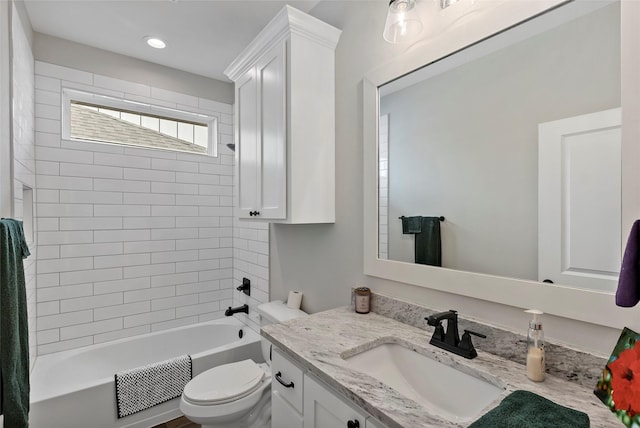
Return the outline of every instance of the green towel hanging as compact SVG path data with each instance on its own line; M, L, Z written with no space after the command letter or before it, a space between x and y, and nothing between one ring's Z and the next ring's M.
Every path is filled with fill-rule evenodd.
M24 236L22 222L3 218L0 222L0 350L1 408L4 415L4 426L14 428L28 428L29 398L29 354L26 295L23 259L30 255Z
M416 234L421 233L422 229L422 217L418 216L406 217L402 216L400 218L402 222L402 234Z
M405 217L403 216L399 218L402 220L403 234L415 234L414 251L414 263L421 264L436 266L442 266L440 223L445 217L427 217L419 216Z

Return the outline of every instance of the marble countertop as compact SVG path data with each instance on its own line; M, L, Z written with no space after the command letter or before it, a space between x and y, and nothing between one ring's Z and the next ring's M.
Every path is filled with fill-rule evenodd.
M591 427L614 427L620 424L612 413L595 397L592 390L568 381L548 375L544 382L536 383L527 379L525 366L486 352L478 351L478 357L469 360L442 350L429 344L431 333L374 313L358 314L348 307L330 310L279 324L268 325L262 328L262 334L291 359L390 428L419 427L460 427L468 425L472 422L455 423L433 414L429 410L371 377L349 367L343 358L351 356L384 343L396 343L464 371L471 371L488 380L495 382L496 378L506 386L505 392L482 412L487 412L499 404L502 399L514 390L526 390L536 393L557 403L587 413L591 421Z

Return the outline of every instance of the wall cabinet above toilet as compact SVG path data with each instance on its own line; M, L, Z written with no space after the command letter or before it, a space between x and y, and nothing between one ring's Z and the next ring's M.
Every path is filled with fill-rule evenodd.
M292 224L313 223L331 223L335 221L335 90L334 53L341 31L289 6L285 7L224 72L235 84L235 115L236 177L238 185L238 211L240 219L253 219Z

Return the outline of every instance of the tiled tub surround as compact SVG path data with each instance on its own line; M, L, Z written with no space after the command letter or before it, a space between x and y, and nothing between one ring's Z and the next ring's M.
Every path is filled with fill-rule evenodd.
M222 317L225 307L232 305L233 268L233 153L225 145L232 142L232 105L37 61L35 65L37 206L38 244L37 324L38 354L44 354ZM61 91L65 87L216 116L218 120L218 157L114 145L63 140L61 136Z
M545 346L546 373L553 376L568 380L593 390L608 360L593 355L550 343L546 341ZM474 338L473 342L476 349L484 351L523 365L526 363L526 336L483 324L464 319L463 314L459 314L459 331L462 332L466 329L487 335L486 339ZM424 318L437 312L427 308L374 293L372 293L371 304L371 311L427 331L431 334L434 327L428 326Z
M269 302L269 224L264 222L256 222L240 220L234 215L233 232L233 307L249 304L249 314L240 313L233 315L254 330L259 333L260 329L260 318L256 309L259 304ZM242 284L242 278L248 278L251 282L251 295L248 296L242 292L236 291L236 287ZM237 202L233 208L237 207Z
M593 395L592 389L552 376L540 383L528 381L525 366L501 357L479 350L477 359L467 360L430 345L431 331L414 327L372 312L365 315L357 314L350 308L344 307L315 314L309 317L263 327L262 334L299 365L320 379L390 428L419 427L453 427L462 425L448 421L430 413L424 407L402 395L373 378L349 368L342 357L348 357L383 343L397 343L452 366L466 366L490 378L498 378L507 385L505 392L484 411L490 410L512 391L520 389L531 391L562 405L586 412L590 418L592 427L610 427L616 424L615 416Z

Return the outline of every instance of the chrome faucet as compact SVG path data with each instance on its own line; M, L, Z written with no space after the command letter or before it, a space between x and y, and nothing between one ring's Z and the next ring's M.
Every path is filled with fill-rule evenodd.
M434 326L435 328L430 344L454 353L469 359L475 358L477 353L471 340L471 334L486 339L485 335L465 329L461 339L459 338L458 325L458 318L457 311L450 310L445 312L433 314L425 318L429 326ZM442 320L447 320L447 324L446 333L442 324Z

